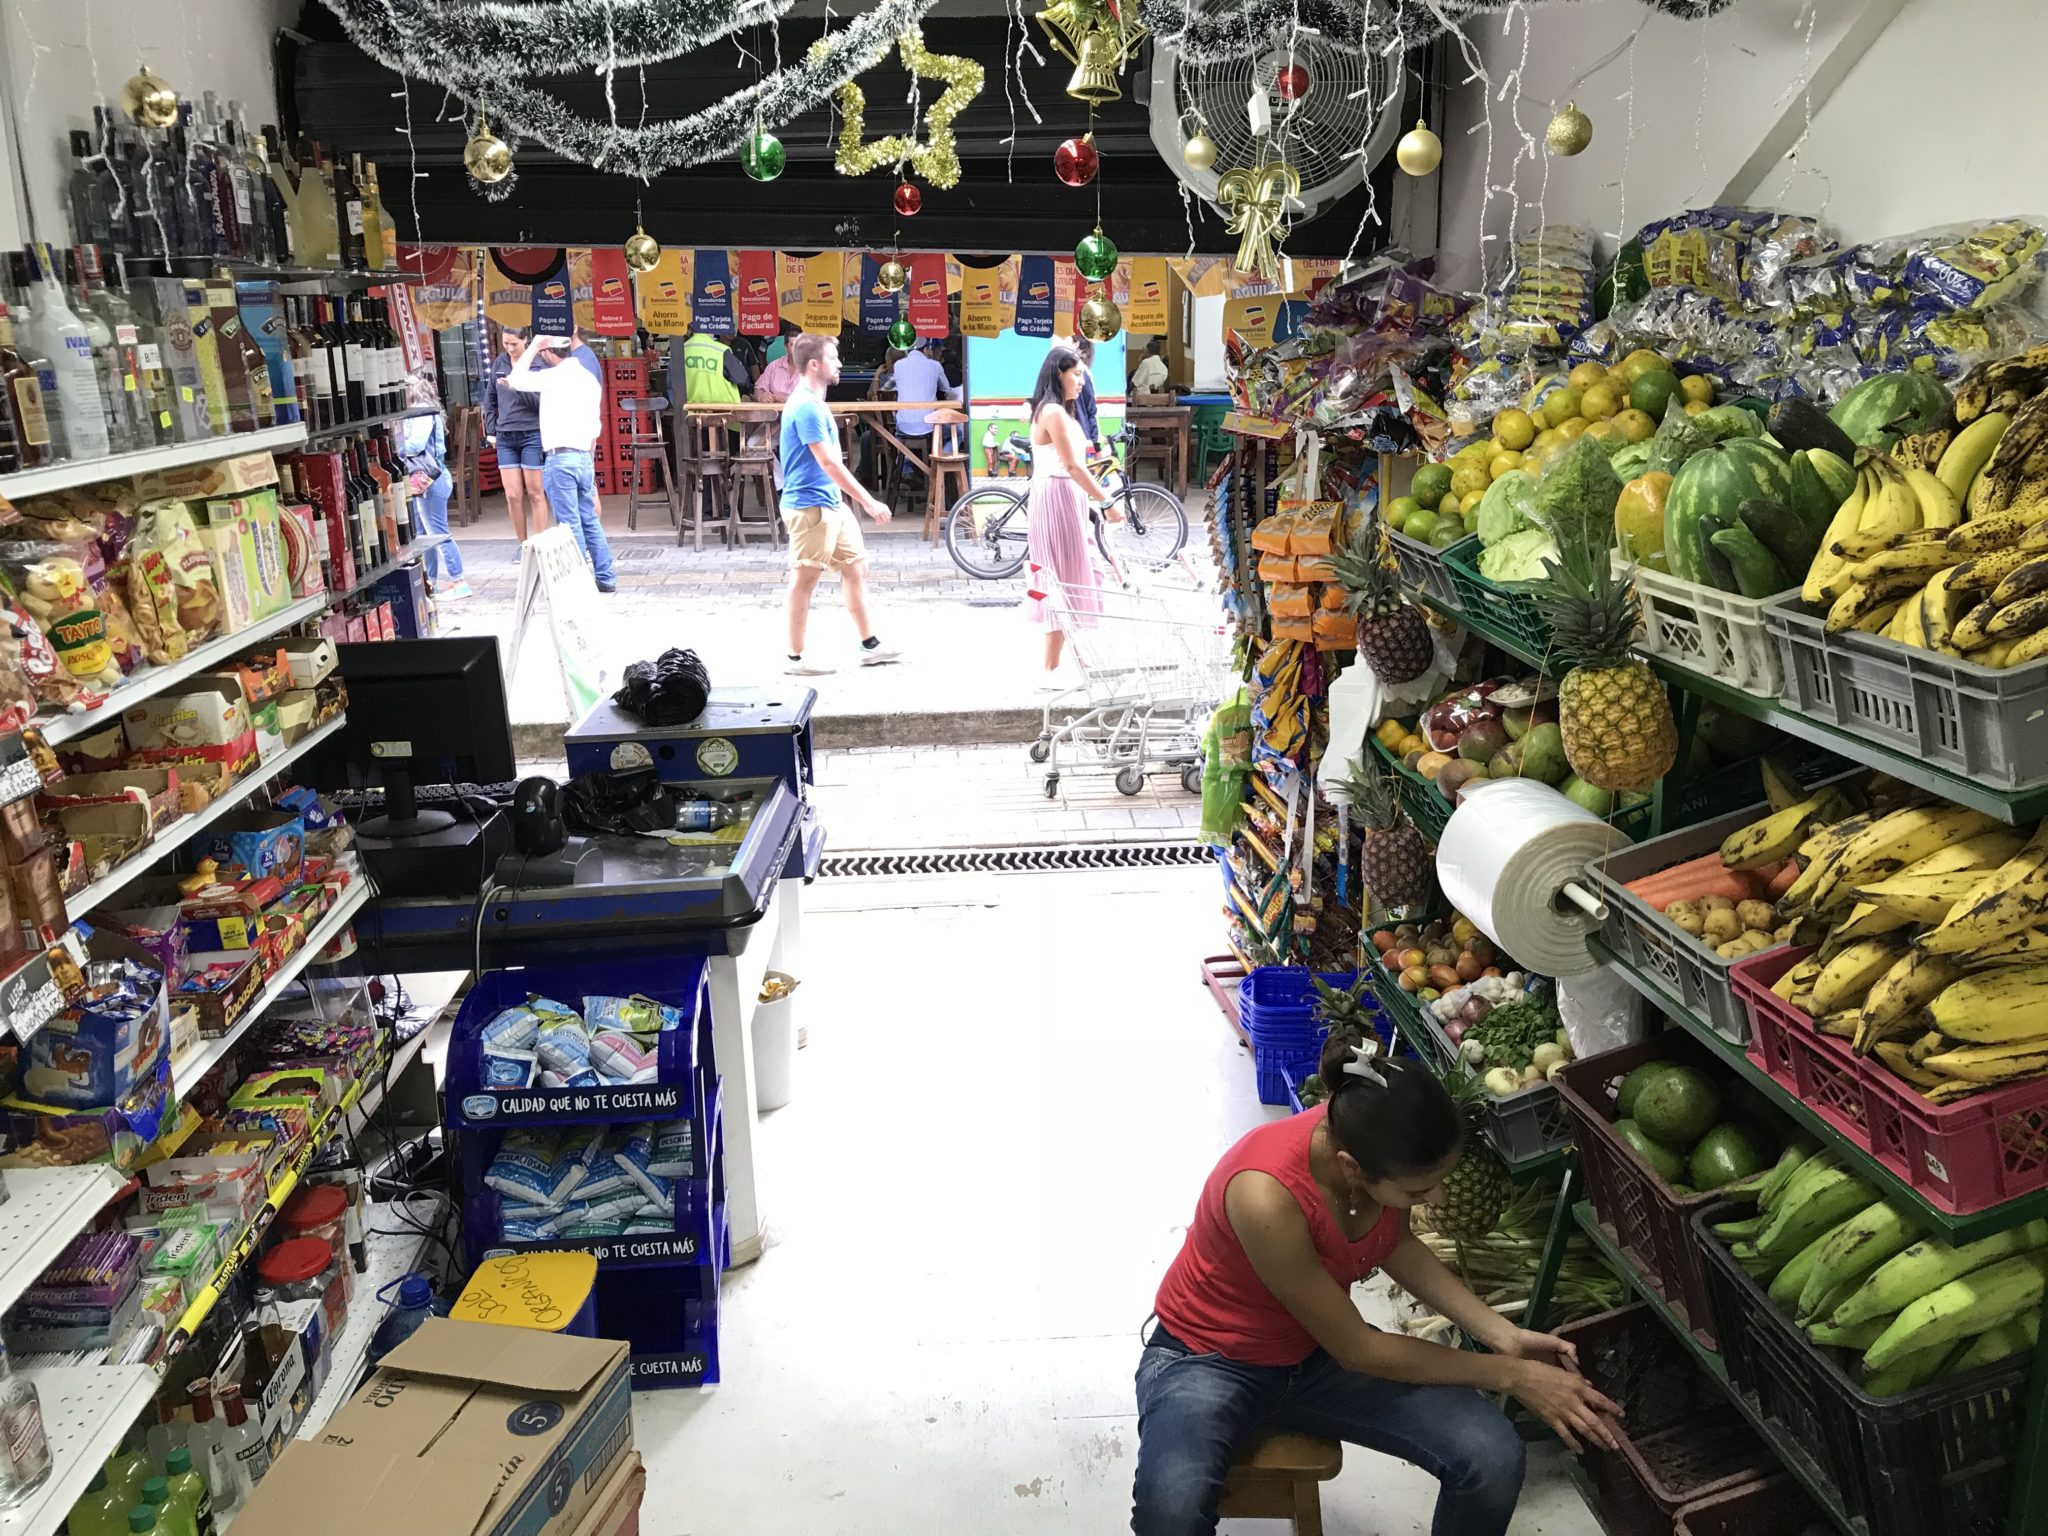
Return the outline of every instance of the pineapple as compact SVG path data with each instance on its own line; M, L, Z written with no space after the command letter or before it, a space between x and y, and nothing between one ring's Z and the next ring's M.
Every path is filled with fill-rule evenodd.
M1366 888L1375 902L1384 907L1408 907L1425 901L1430 894L1435 861L1428 841L1400 809L1396 786L1362 755L1336 789L1367 830L1360 858L1360 872Z
M1316 996L1314 1012L1319 1022L1348 1044L1357 1045L1376 1034L1375 1020L1367 1000L1370 995L1369 973L1361 971L1350 990L1341 991L1328 985L1319 975L1310 974Z
M1614 793L1645 791L1672 768L1676 758L1677 730L1664 687L1648 666L1630 656L1629 647L1640 622L1640 609L1632 586L1614 571L1604 550L1593 550L1583 538L1562 541L1559 561L1546 562L1547 576L1537 585L1536 600L1551 633L1553 650L1570 668L1559 685L1559 720L1567 763L1583 780Z
M1357 649L1373 673L1385 683L1404 683L1421 675L1430 665L1435 651L1422 613L1408 603L1400 590L1397 573L1385 563L1377 546L1377 527L1366 523L1331 560L1338 580L1348 594L1347 606L1356 617Z
M1497 1229L1511 1193L1511 1182L1505 1166L1486 1141L1480 1117L1489 1098L1480 1080L1456 1065L1443 1074L1444 1085L1465 1117L1466 1127L1463 1154L1443 1183L1443 1198L1439 1204L1419 1208L1431 1229L1456 1242L1477 1242Z

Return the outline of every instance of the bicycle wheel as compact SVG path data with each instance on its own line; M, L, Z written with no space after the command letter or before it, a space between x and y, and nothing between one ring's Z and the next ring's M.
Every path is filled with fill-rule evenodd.
M1014 488L989 486L971 489L952 505L945 518L945 543L950 557L965 573L978 579L997 580L1016 574L1025 563L1027 546L1027 522L1025 495Z
M1189 529L1187 514L1180 500L1162 487L1147 483L1133 483L1117 498L1125 518L1120 522L1099 521L1096 534L1104 555L1114 563L1159 569L1171 563L1188 541Z

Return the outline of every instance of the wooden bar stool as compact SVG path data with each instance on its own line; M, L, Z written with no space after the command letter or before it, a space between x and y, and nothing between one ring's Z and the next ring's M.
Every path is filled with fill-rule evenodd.
M449 513L451 526L470 526L481 516L480 498L482 475L481 460L485 449L480 408L462 407L452 412L447 462L453 485Z
M943 407L930 412L932 434L924 528L924 536L934 544L940 537L944 516L954 501L971 489L970 457L966 450L967 416L958 410Z
M623 469L628 491L628 531L637 530L637 515L643 501L654 500L654 491L642 489L642 464L653 466L653 478L658 484L659 496L680 536L681 527L675 474L669 456L669 445L662 431L662 413L668 410L669 400L662 396L625 396L617 399L617 407L625 413L628 429L618 448L626 460Z
M1257 1436L1234 1458L1217 1505L1220 1516L1228 1518L1290 1519L1295 1536L1323 1536L1319 1484L1337 1477L1342 1465L1342 1446L1336 1441L1301 1434L1267 1431Z
M686 532L693 536L695 549L702 552L705 527L710 526L730 546L737 535L736 520L729 492L728 475L730 464L730 420L721 414L683 414L682 495L685 520L677 525L677 543L681 546Z
M744 437L741 446L730 462L732 486L734 541L743 547L751 534L766 533L773 548L779 546L783 529L779 505L779 489L776 483L774 454L768 444L756 434ZM748 517L748 492L751 487L759 506L759 516Z

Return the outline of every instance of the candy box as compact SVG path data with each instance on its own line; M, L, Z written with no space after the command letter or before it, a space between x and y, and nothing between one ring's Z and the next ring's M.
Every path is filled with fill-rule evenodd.
M87 880L95 879L115 866L139 853L152 839L150 811L145 804L130 800L103 800L62 806L57 813L58 823L68 840L79 848Z
M281 647L261 649L239 659L232 666L207 676L233 677L241 684L245 697L253 706L280 696L295 686L294 676L285 651Z
M4 1107L9 1152L0 1158L0 1167L51 1167L106 1162L124 1171L132 1170L157 1137L170 1101L168 1058L160 1058L151 1074L116 1105L76 1110L41 1103L17 1094L0 1101Z
M290 1106L314 1112L334 1107L339 1100L340 1084L318 1068L299 1067L257 1072L246 1079L229 1099L230 1105L236 1108L268 1109L283 1106Z
M193 678L186 689L157 694L124 710L120 719L131 748L146 765L193 761L220 765L232 778L252 769L258 757L253 724L240 682L215 678Z
M293 745L315 727L317 710L317 695L311 688L290 691L277 700L277 716L279 733L285 745Z
M285 638L278 647L287 659L292 687L311 688L332 674L338 667L338 656L333 640L323 635L319 637Z
M200 1033L203 1038L217 1038L230 1032L242 1018L262 988L264 975L249 953L215 952L188 954L186 970L176 992L177 999L194 1005L198 1012Z
M200 1206L207 1220L238 1226L262 1204L267 1190L265 1147L247 1138L236 1139L203 1132L191 1139L178 1155L153 1164L143 1170L144 1187L139 1193L139 1209L146 1214L159 1214L184 1206ZM149 1267L158 1272L176 1272L153 1256Z
M115 934L95 932L87 939L88 998L59 1012L24 1046L20 1092L32 1102L74 1108L113 1105L145 1083L168 1052L169 1030L166 991L160 971L146 951Z
M304 823L295 815L281 810L244 811L220 820L194 843L199 854L216 859L224 872L237 870L255 877L290 881L299 873L304 855Z
M276 904L284 900L290 888L279 878L227 877L207 885L183 901L181 908L189 950L202 952L247 950L254 947L266 915Z
M147 808L152 836L183 813L180 769L174 766L157 768L133 767L109 772L74 774L58 781L37 796L38 808L49 812L66 806L111 801L132 801Z
M316 831L345 824L331 802L312 789L300 786L286 790L275 797L276 806L299 816L309 834Z
M142 500L172 499L199 500L215 497L231 497L277 485L278 474L274 458L269 453L251 453L209 461L205 463L151 472L136 478L137 495Z

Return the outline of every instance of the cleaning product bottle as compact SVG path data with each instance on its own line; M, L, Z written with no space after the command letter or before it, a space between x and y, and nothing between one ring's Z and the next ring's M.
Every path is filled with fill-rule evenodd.
M106 1469L110 1488L120 1496L124 1531L126 1513L142 1502L141 1491L143 1482L152 1474L151 1465L139 1437L132 1433L125 1437L119 1450L109 1459Z
M374 1370L385 1355L402 1343L425 1321L434 1314L432 1285L426 1275L410 1271L397 1282L397 1300L390 1303L392 1309L379 1324L373 1337L367 1357L369 1368ZM381 1299L392 1287L386 1286L378 1292Z
M128 1512L133 1503L111 1485L105 1466L96 1468L84 1494L75 1502L66 1518L67 1536L120 1536L128 1530Z
M161 1532L163 1536L193 1536L193 1528L189 1522L181 1522L177 1512L171 1504L167 1477L156 1475L146 1479L143 1485L141 1510L148 1512L153 1523L143 1529ZM135 1512L130 1512L131 1530L134 1529Z
M167 1479L172 1530L184 1536L215 1536L215 1525L209 1491L203 1479L193 1468L192 1453L181 1447L172 1451L166 1462Z

